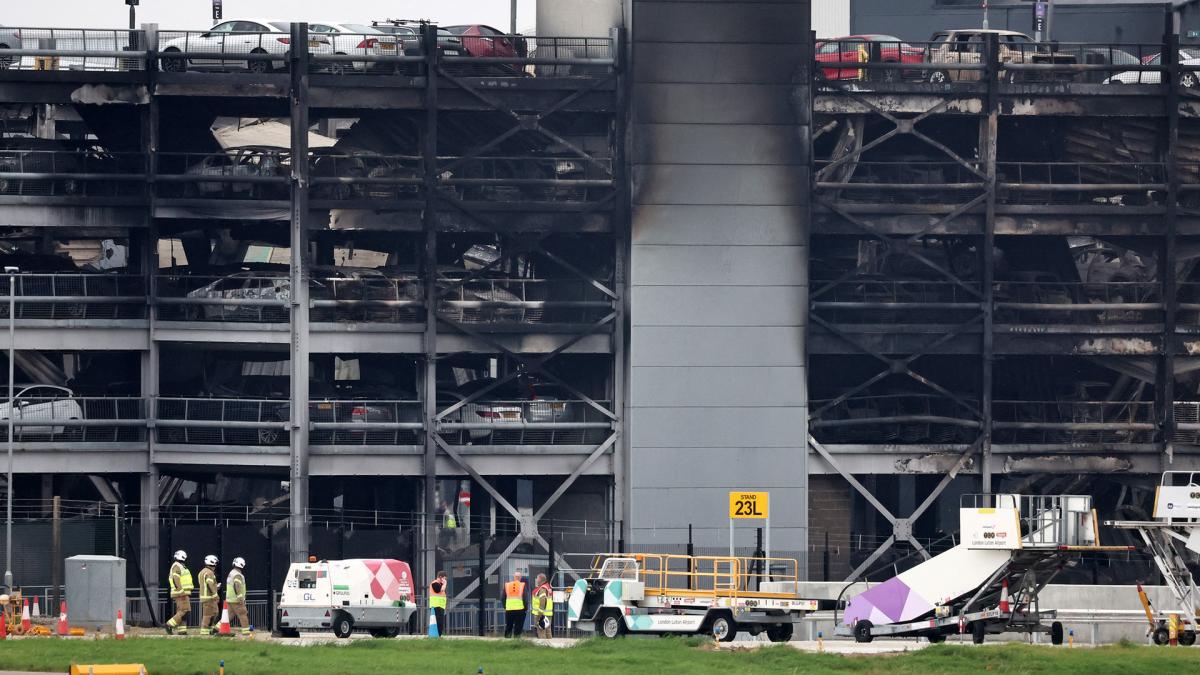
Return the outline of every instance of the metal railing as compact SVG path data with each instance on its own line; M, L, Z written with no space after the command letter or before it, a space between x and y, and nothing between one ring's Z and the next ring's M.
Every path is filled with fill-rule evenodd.
M459 445L577 445L598 444L608 436L612 427L612 420L584 400L530 400L514 401L493 400L468 403L440 420L437 431L448 443ZM607 408L611 408L611 402L602 400L596 402Z
M159 397L156 401L156 438L159 443L174 444L286 446L289 438L288 423L290 416L289 401L284 399L222 398L183 398Z
M993 400L993 439L999 443L1030 443L1045 444L1068 443L1144 443L1153 441L1156 430L1154 403L1149 401L1027 401Z
M274 274L247 272L221 276L195 275L165 275L157 277L155 301L159 319L166 320L277 323L285 323L289 320L290 278L284 273Z
M157 195L161 198L275 200L287 200L290 194L289 180L291 161L290 151L285 149L252 147L254 148L233 148L217 153L158 153L158 168L155 178Z
M854 396L841 401L837 399L817 399L810 402L810 409L814 411L814 418L808 423L815 437L825 442L838 443L868 442L873 443L969 443L978 435L980 423L967 409L952 399L931 394L908 393Z
M450 187L468 201L594 202L611 196L614 186L613 159L605 157L515 157L484 156L470 158L438 157L439 184Z
M960 497L960 508L1016 508L1019 512L1021 533L1023 546L1077 546L1097 544L1095 537L1097 523L1092 520L1092 497L1083 495L1018 495L1002 494L965 494Z
M2 26L0 30L0 70L47 71L145 71L147 58L145 33L141 30L26 27Z
M1161 321L1162 304L1160 283L1154 282L1063 282L1056 281L1032 282L1002 281L995 284L997 321L1003 323L1128 324Z
M61 396L21 396L16 400L16 413L12 413L6 396L0 402L0 439L7 440L8 419L11 414L14 442L137 442L145 440L145 431L147 424L147 411L144 399L133 397L76 397L64 389ZM35 393L46 390L37 387Z
M325 277L310 279L310 319L315 322L413 323L422 321L424 317L423 283L419 279L408 277L390 277L372 274L346 277Z
M118 274L62 273L58 274L20 274L15 277L15 315L18 320L107 319L141 319L146 317L145 279L139 275ZM0 276L0 296L9 295L9 276ZM8 303L0 297L0 318L7 319L9 315Z
M1200 401L1174 401L1174 411L1176 428L1171 435L1172 442L1193 445L1200 445Z
M270 632L273 626L272 615L271 590L246 590L246 607L250 625L258 632ZM131 622L148 624L151 616L147 610L145 596L140 589L131 588L126 591L126 616L131 618ZM174 601L169 595L169 589L159 588L155 600L155 617L161 625L174 613ZM190 599L191 610L183 622L192 630L198 629L202 616L202 608L196 592L192 592ZM222 587L219 598L224 601L224 588ZM242 627L234 625L233 629L235 633ZM232 612L229 620L235 621ZM221 620L219 611L216 620Z
M146 175L144 171L144 156L136 153L110 153L91 150L60 150L0 149L0 196L109 197L144 197L146 193Z
M358 446L387 445L414 445L418 443L423 424L423 404L416 400L357 400L310 400L309 411L311 429L309 442L313 445Z
M364 153L346 153L334 151L317 151L309 154L312 189L310 195L313 200L381 200L420 199L423 192L423 161L421 157L405 155L391 155Z
M598 320L612 309L612 300L591 283L578 279L494 279L484 278L450 286L438 305L438 315L453 321L468 324L497 323L590 323Z

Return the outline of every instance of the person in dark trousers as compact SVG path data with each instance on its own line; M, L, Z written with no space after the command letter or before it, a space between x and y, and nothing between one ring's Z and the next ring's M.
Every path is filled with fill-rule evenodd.
M514 572L512 580L504 585L505 619L505 637L519 638L522 634L526 616L526 608L524 599L526 586L520 572Z
M447 594L447 572L438 570L435 580L429 584L429 605L433 610L437 625L439 634L444 634L447 628L446 620Z

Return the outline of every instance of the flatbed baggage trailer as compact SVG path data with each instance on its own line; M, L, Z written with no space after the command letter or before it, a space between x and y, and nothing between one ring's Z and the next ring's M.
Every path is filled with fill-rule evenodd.
M1078 555L1085 552L1126 552L1131 546L1100 546L1097 518L1089 496L1071 495L1043 496L995 494L963 496L960 508L961 543L850 599L837 624L836 635L851 636L858 642L869 642L876 637L920 636L939 643L954 634L969 633L976 644L984 642L986 635L1013 632L1048 633L1053 644L1063 643L1063 627L1054 610L1041 610L1038 600L1039 593L1062 570L1075 564Z
M567 600L567 624L612 639L628 633L713 635L722 641L732 641L740 631L756 635L764 632L772 642L790 641L796 623L811 612L833 608L834 602L798 596L798 564L795 559L610 553L595 557L589 578L577 580Z

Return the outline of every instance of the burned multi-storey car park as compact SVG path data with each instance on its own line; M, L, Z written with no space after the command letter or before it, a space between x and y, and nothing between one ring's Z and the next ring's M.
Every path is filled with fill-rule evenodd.
M1198 395L1191 334L1196 315L1197 254L1196 67L1170 31L1163 45L1037 44L1025 37L1010 45L1005 31L976 31L981 38L962 48L920 43L864 48L856 66L835 53L820 55L810 98L799 89L800 115L811 109L814 184L812 213L809 334L810 440L826 490L845 490L856 506L852 524L826 523L831 532L876 534L883 546L847 557L839 573L857 576L953 529L935 506L962 490L1076 492L1094 495L1102 511L1149 514L1158 471L1194 466ZM1100 569L1092 579L1137 580L1148 572L1135 564Z
M519 37L519 51L475 55L431 23L398 26L412 35L307 33L305 24L279 24L254 34L262 46L236 52L214 47L214 31L20 29L24 43L0 69L0 233L1 290L12 295L19 408L16 495L58 494L67 499L119 498L140 508L141 569L152 583L160 567L158 516L186 504L200 510L250 504L280 521L276 529L299 559L328 542L309 540L312 513L374 512L374 528L382 516L409 554L431 571L452 553L502 564L511 553L548 555L538 521L574 522L605 548L619 536L615 436L623 393L622 283L623 113L621 42L616 30L593 37ZM520 536L463 554L472 530Z

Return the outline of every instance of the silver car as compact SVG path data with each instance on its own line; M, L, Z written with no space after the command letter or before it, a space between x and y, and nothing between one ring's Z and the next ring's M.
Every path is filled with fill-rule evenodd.
M11 49L22 49L22 38L19 29L4 26L0 25L0 50ZM5 54L0 54L0 69L6 69L19 62L19 57Z

